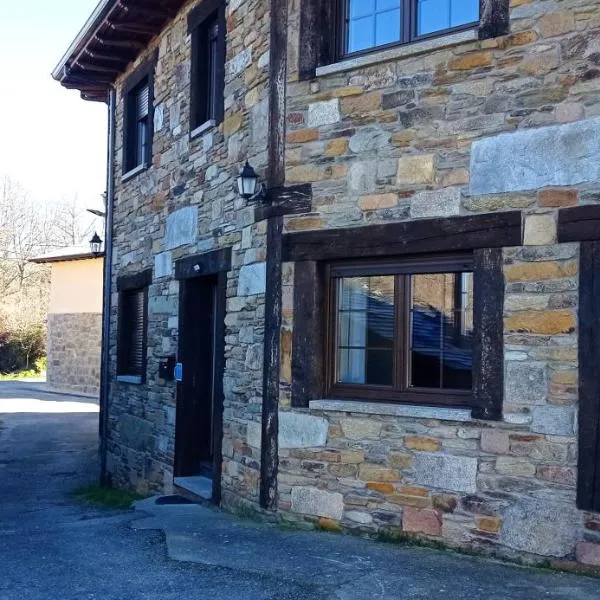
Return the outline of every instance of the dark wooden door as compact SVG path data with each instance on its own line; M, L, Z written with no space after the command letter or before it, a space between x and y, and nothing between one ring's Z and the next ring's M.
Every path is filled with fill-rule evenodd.
M212 475L215 443L215 341L216 337L215 316L216 277L200 277L181 282L180 320L179 325L180 345L179 361L183 364L183 376L178 388L175 451L175 476Z

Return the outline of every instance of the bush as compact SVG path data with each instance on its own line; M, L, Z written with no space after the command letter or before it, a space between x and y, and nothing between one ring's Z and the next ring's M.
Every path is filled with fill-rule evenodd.
M39 323L30 323L22 327L7 327L6 323L0 323L0 374L12 373L30 369L36 365L37 361L45 355L45 330L43 324Z

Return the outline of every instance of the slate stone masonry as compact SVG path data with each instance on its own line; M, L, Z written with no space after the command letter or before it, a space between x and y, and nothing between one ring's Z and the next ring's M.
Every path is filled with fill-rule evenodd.
M289 0L287 115L285 185L312 184L312 212L284 217L284 232L329 229L512 210L522 211L523 246L504 248L504 397L502 421L477 421L464 409L377 405L319 399L306 409L291 408L295 263L283 263L278 498L278 517L287 521L364 534L420 538L520 559L600 567L600 516L576 509L578 376L577 333L579 243L557 244L557 211L568 206L598 203L598 148L600 4L587 0L523 0L512 2L509 34L481 41L470 31L324 68L311 80L302 79L298 70L300 12L304 2ZM111 373L108 467L115 483L166 493L172 489L176 409L174 384L158 378L158 359L177 353L179 286L172 263L185 256L232 247L232 264L227 286L222 485L224 507L258 508L260 465L265 293L270 289L266 274L266 221L255 221L255 210L239 197L234 186L238 168L247 157L262 176L266 170L268 129L269 3L265 0L230 0L227 7L227 54L224 123L189 137L190 42L185 16L198 0L192 0L130 68L129 72L158 49L155 83L153 162L150 168L126 182L117 181L112 278L154 268L149 294L148 373L143 386L115 382L117 298L112 296ZM123 96L119 93L116 172L121 172ZM117 82L121 91L128 74Z
M102 316L98 313L73 313L71 314L49 314L47 328L48 332L47 349L47 382L50 387L57 390L74 393L99 394L100 378L100 364Z
M531 0L510 3L510 34L477 42L465 35L436 39L424 46L371 54L317 70L317 76L307 82L292 70L288 77L286 184L313 183L313 212L285 218L286 232L322 230L408 220L522 210L523 247L504 248L504 399L502 421L478 421L458 410L406 406L402 410L366 402L317 400L307 409L291 409L294 263L284 264L284 312L280 419L290 411L302 418L322 417L328 421L327 442L301 448L280 447L279 509L286 520L307 522L321 528L400 537L415 536L536 563L547 557L561 565L577 561L600 568L600 516L576 509L578 344L577 330L579 243L557 244L557 211L563 207L599 203L598 88L597 39L600 34L600 6L588 0ZM291 2L290 23L296 23L302 3ZM297 57L297 37L291 36L288 56Z

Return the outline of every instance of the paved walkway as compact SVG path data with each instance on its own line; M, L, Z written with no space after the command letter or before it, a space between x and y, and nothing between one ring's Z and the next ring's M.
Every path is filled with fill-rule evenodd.
M588 600L600 598L600 580L518 568L446 552L379 544L352 537L309 532L293 532L236 518L212 508L195 505L156 505L154 497L138 503L136 512L91 509L72 503L71 490L96 480L97 406L87 398L66 398L0 382L0 446L0 600L146 600L232 600L390 600L394 599L461 600L534 600L541 599Z

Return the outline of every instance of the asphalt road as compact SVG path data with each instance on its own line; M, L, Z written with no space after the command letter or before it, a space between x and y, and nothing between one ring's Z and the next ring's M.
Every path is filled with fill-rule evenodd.
M156 505L153 498L143 501L137 511L108 511L81 506L72 499L72 491L97 480L97 407L92 399L45 394L42 387L0 382L0 600L182 600L542 600L589 600L600 598L600 580L515 567L483 559L426 549L379 544L350 536L287 531L268 525L241 520L221 511L196 505Z
M279 578L236 572L224 568L201 566L174 561L167 557L163 533L154 531L132 531L128 523L139 514L91 509L72 502L72 491L95 481L97 473L97 408L89 398L64 397L41 392L42 386L0 382L0 600L172 600L247 600L315 600L323 597L310 586L284 582Z

